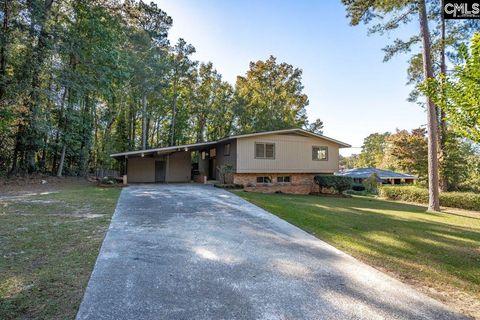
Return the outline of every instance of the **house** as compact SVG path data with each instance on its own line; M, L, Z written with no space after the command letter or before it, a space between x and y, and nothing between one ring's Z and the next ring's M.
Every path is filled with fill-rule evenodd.
M243 185L246 190L264 192L311 193L313 185L313 177L318 174L332 174L339 169L339 148L351 147L350 145L328 137L299 129L280 130L254 133L231 136L215 141L126 152L112 154L111 157L126 162L128 182L188 182L192 180L205 183L209 180L223 180L227 183Z
M418 177L410 174L395 172L390 170L386 170L374 168L354 168L335 173L335 175L344 176L353 178L355 183L362 183L365 179L369 178L372 174L376 174L379 178L381 183L386 184L412 184Z

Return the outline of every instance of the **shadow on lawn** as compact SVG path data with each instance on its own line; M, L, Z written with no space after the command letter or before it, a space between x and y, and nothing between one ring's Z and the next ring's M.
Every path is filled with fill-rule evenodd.
M480 231L468 227L468 219L477 224L476 218L462 216L458 219L466 219L455 224L451 219L444 222L437 221L443 217L447 218L449 213L430 214L426 212L423 206L372 199L359 198L335 199L307 196L294 196L272 195L274 201L265 202L263 197L249 196L254 202L275 213L281 217L326 241L342 248L353 254L358 253L369 260L382 260L382 264L394 265L405 273L417 277L421 275L437 279L439 275L442 279L451 278L463 287L467 286L474 295L480 284L480 270L478 266L480 259Z

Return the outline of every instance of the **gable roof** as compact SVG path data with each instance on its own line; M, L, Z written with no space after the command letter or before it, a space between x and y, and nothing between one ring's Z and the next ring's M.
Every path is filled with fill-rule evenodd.
M310 136L323 139L339 145L339 146L343 148L347 148L351 147L351 145L329 137L311 132L303 129L297 128L287 129L260 132L244 134L230 136L226 138L219 140L219 142L226 139L245 138L255 136L265 135L272 134L283 134L294 133L306 136Z
M374 172L378 175L380 179L400 179L404 178L411 179L418 179L418 177L410 174L396 172L389 170L380 169L374 168L353 168L355 169L350 169L335 173L335 175L351 177L352 178L360 178L362 179L370 177Z
M157 148L139 150L133 151L129 151L118 153L111 154L110 157L115 158L122 158L126 156L145 155L156 153L160 154L163 153L168 153L176 151L180 151L182 149L190 149L197 150L204 147L212 146L218 143L225 142L234 139L240 139L254 136L258 136L272 134L283 134L294 133L306 136L310 136L323 139L330 142L337 144L341 148L347 148L352 146L350 145L332 138L310 132L303 129L294 128L292 129L287 129L243 134L229 136L215 141L181 145Z

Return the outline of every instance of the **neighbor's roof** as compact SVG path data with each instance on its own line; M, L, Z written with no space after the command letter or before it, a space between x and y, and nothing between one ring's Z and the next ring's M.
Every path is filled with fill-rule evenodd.
M353 168L355 169L350 169L343 171L335 173L335 175L351 177L352 178L366 178L370 177L374 172L382 179L399 179L403 178L412 179L418 179L418 177L413 175L386 170L374 168Z
M131 155L145 155L155 153L167 153L176 151L180 151L182 149L190 149L197 150L203 147L213 146L218 143L230 140L271 134L282 134L295 133L307 136L311 136L323 139L339 145L342 148L347 148L352 146L348 144L322 135L317 134L301 129L289 129L270 131L252 133L246 134L234 135L226 137L216 141L182 145L158 148L148 149L142 150L130 151L119 153L111 154L110 157L115 158L119 158Z

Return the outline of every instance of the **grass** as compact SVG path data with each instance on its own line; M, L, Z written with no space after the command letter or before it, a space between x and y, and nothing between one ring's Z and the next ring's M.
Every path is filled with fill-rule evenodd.
M252 193L237 191L236 194L265 209L359 259L406 282L470 315L480 317L480 213L461 211L455 211L432 214L425 212L425 207L421 206L382 200L369 197L338 198Z
M58 192L48 192L13 198L0 198L0 319L73 319L76 314L101 244L110 221L120 190L115 188L104 189L89 185L82 185L63 189Z

